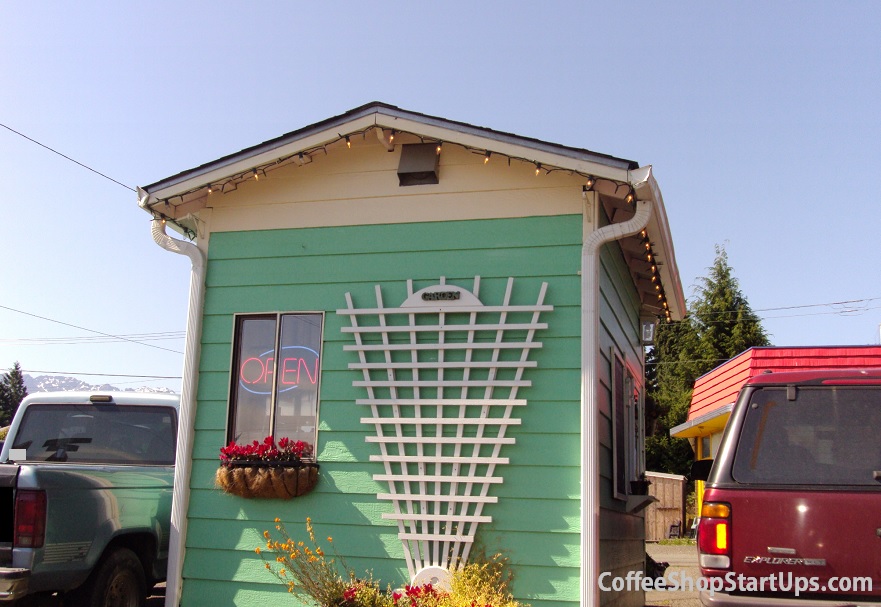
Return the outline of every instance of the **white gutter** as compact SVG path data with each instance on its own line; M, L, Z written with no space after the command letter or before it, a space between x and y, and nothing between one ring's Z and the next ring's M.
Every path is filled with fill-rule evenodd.
M600 471L598 418L599 412L598 396L599 384L598 366L600 343L600 281L599 277L601 248L607 243L637 233L647 225L652 213L653 194L657 189L649 166L633 172L633 185L638 197L635 214L630 220L596 229L599 214L597 197L590 209L591 217L585 216L585 222L593 222L594 229L584 238L582 253L582 271L581 326L582 330L581 353L582 362L581 377L582 438L581 449L582 480L581 485L581 607L599 607L599 559ZM639 199L641 195L648 199Z
M184 559L187 528L187 516L192 459L198 378L198 364L201 334L202 311L204 296L204 257L202 252L195 244L171 238L165 232L165 220L153 219L151 229L154 241L165 250L189 257L192 263L184 360L178 427L168 564L168 572L166 584L165 607L177 607L180 603L182 584L182 567ZM150 195L139 187L140 204L146 210Z

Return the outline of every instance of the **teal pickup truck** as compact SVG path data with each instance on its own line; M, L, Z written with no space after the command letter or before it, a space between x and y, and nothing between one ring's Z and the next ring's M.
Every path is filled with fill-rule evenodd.
M34 394L25 398L18 409L0 453L0 603L56 592L67 606L136 607L144 604L148 591L166 576L176 441L178 402L177 396L128 393L55 392Z

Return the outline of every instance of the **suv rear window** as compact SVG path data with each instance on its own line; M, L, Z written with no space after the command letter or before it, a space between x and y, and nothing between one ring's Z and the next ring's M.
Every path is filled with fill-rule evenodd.
M735 454L732 476L738 483L786 485L848 485L881 487L881 483L874 479L874 471L881 471L881 389L869 387L835 386L812 387L766 387L752 392Z
M84 404L38 404L28 407L22 420L12 449L27 449L27 460L117 464L154 465L170 465L174 463L176 422L174 409L162 406L127 406Z

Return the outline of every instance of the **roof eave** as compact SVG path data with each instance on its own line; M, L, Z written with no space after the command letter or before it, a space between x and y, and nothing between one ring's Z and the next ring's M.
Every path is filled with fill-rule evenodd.
M662 254L663 264L659 265L661 276L661 281L664 286L672 320L681 320L686 314L686 303L675 255L674 247L662 194L653 173L651 164L636 170L631 171L628 180L636 190L637 196L640 200L651 200L654 205L654 211L649 221L649 231L655 244Z
M524 157L546 164L623 182L627 180L627 172L638 167L636 162L577 148L570 147L409 111L378 102L374 102L338 115L169 177L143 187L153 200L168 199L199 187L300 152L327 144L346 134L377 127L407 131L426 137L518 157Z

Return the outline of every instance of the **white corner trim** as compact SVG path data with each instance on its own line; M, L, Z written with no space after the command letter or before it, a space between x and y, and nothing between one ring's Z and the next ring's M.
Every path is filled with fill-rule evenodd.
M599 457L598 400L599 381L597 370L600 342L599 278L600 252L604 244L638 232L646 226L652 214L652 205L650 201L640 200L637 204L636 212L630 220L619 224L610 224L589 233L584 240L582 252L582 308L581 317L582 339L581 345L582 365L581 373L582 427L581 460L582 475L581 492L581 607L600 607L598 586L599 568L600 461ZM596 214L598 205L594 204L589 206ZM596 217L590 219L597 226Z
M187 513L189 502L189 486L191 473L198 380L198 363L200 347L202 311L204 296L204 257L201 251L195 244L170 238L165 232L165 222L154 218L151 227L152 237L159 246L171 252L187 256L192 264L182 383L178 424L178 435L174 478L165 607L175 607L179 606L182 587L182 568L184 559L187 528ZM141 205L146 208L148 194L141 189Z

